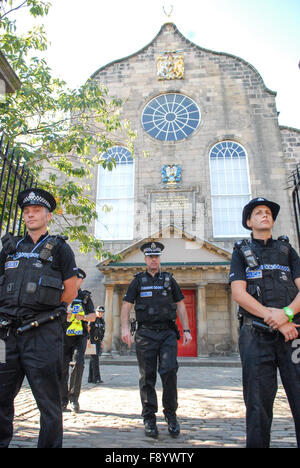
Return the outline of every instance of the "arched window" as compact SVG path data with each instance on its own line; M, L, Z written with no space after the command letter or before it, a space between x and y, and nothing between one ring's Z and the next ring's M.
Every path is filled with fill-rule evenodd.
M176 93L166 93L152 99L145 107L142 114L142 125L144 129L150 136L161 141L180 141L190 136L196 129L200 122L200 111L196 103L190 98L182 94Z
M247 159L245 149L240 145L233 141L224 141L215 145L210 152L210 173L212 206L213 232L214 237L234 237L249 236L249 232L242 227L242 210L244 206L250 199L250 187L249 183Z
M116 166L111 171L100 166L98 169L97 202L96 200L98 219L95 228L95 236L103 240L127 240L133 238L134 197L134 167L132 155L125 147L117 146L113 146L102 156L107 159L115 159Z

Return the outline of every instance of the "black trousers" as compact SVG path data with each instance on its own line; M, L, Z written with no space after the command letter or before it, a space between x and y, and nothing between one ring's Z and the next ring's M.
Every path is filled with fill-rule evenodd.
M81 335L79 336L65 336L64 339L63 367L62 390L62 404L65 405L69 402L78 402L81 389L82 379L84 368L84 359L87 343L87 336ZM70 376L70 383L69 380L69 368L72 361L72 368Z
M0 364L0 448L8 447L13 435L14 401L22 385L25 375L30 386L40 412L40 429L38 443L38 448L60 448L62 444L63 433L62 420L61 393L62 360L63 344L63 333L61 324L59 320L54 320L17 337L12 330L4 341L6 349L6 356Z
M163 411L166 416L175 414L178 406L177 399L177 373L178 369L177 356L177 341L175 332L172 330L154 330L141 327L137 330L135 338L137 359L139 364L140 378L139 382L142 407L142 415L144 419L155 419L155 414L158 410L157 397L155 388L157 375L157 370L160 375L163 389L162 396Z
M91 383L96 383L96 382L101 380L100 369L100 359L99 359L102 353L101 341L97 341L96 343L95 341L96 350L96 354L94 355L90 355L89 369L88 382Z
M273 415L273 406L278 387L277 380L277 370L279 369L281 380L287 396L294 420L298 447L300 447L300 358L296 348L300 346L300 340L295 340L285 343L283 335L278 332L271 335L259 331L248 325L243 325L240 332L239 345L243 371L243 390L246 409L246 429L247 435L246 444L247 448L268 448L270 444L271 427Z

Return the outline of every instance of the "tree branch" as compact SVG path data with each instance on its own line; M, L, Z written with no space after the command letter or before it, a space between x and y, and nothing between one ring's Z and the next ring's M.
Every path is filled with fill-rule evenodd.
M26 0L18 6L14 8L12 8L9 10L4 12L4 14L0 15L0 19L1 19L8 15L12 12L20 9L26 6L27 6L27 0Z

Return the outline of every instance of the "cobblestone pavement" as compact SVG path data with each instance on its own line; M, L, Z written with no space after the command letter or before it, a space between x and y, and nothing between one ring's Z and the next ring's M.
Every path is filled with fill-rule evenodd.
M161 403L161 382L158 376L157 387L159 406L157 418L159 433L159 438L156 440L144 437L143 424L140 416L141 408L138 389L138 369L136 365L103 365L100 370L104 384L87 384L87 373L88 363L86 363L80 402L81 411L77 414L70 412L64 413L64 448L147 448L153 450L161 448L169 449L224 448L244 448L245 438L245 413L241 385L241 369L237 367L180 367L178 374L179 407L177 412L181 427L181 434L176 440L169 436L162 412ZM24 384L15 402L15 427L11 448L29 448L36 447L39 428L39 414L29 388ZM283 389L280 385L275 405L272 432L272 447L296 447L293 421Z

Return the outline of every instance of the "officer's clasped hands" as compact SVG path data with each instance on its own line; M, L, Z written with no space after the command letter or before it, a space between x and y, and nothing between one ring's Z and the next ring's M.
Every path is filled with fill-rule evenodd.
M298 330L300 326L294 323L289 322L289 320L284 310L275 308L268 308L270 314L264 318L264 322L268 324L272 329L277 330L284 335L285 341L293 340L299 337Z
M299 337L298 328L300 325L297 325L293 323L290 323L288 322L277 329L284 335L285 339L285 342L296 339Z
M273 308L268 308L270 312L268 316L264 318L264 322L266 323L273 328L276 329L280 328L280 327L288 322L288 318L283 309Z

